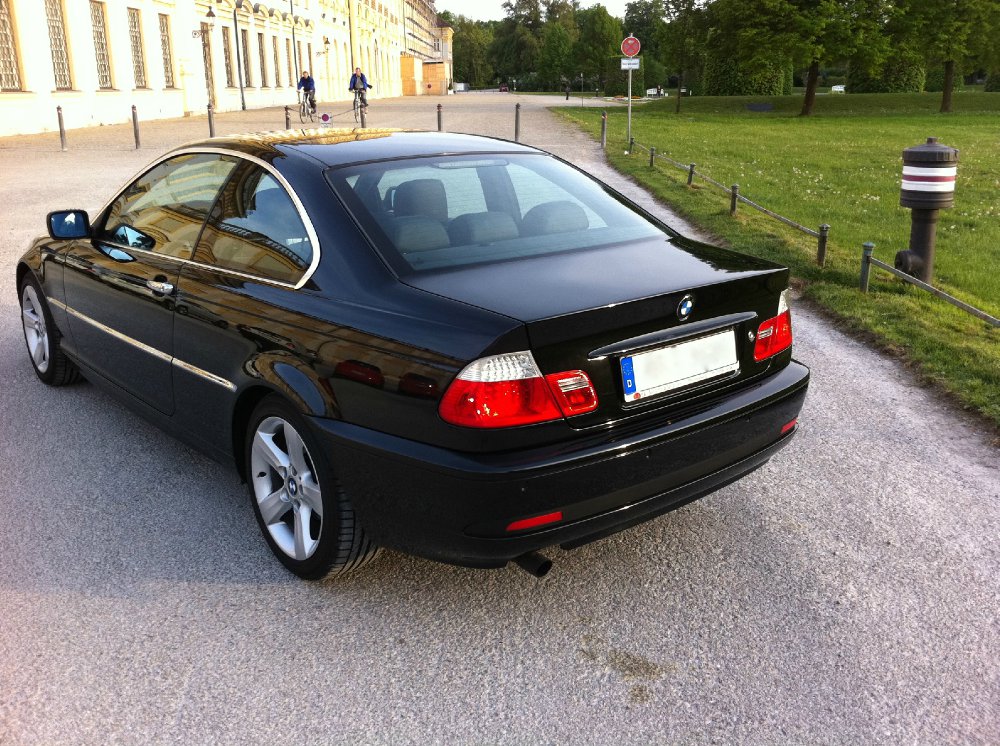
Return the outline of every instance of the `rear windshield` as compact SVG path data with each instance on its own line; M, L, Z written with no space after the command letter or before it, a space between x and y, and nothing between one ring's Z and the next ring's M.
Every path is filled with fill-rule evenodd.
M618 201L593 180L544 153L497 156L441 156L344 166L327 171L327 179L387 260L401 274L600 247L633 240L664 236L662 229Z

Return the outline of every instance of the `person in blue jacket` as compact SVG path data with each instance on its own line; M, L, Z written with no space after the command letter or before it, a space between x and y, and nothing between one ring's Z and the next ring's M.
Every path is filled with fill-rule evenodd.
M314 79L310 76L308 71L303 70L297 86L297 90L302 90L308 99L313 113L316 112L316 91Z
M368 107L366 91L372 87L368 82L360 67L356 67L354 73L351 78L349 86L349 90L360 96L360 105L366 108Z

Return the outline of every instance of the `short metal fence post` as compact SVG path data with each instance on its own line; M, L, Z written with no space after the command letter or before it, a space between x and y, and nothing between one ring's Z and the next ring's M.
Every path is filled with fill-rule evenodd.
M213 105L210 101L207 106L208 118L209 131L210 137L215 137L216 133L215 128L214 109Z
M817 247L817 263L820 267L824 267L826 259L828 237L830 229L830 225L824 223L819 226L819 233Z
M286 129L290 129L291 125L290 114L290 107L286 105L285 107L284 105L285 126Z
M138 117L137 113L137 109L135 105L131 106L133 129L134 132L135 148L140 150L140 138Z
M649 165L651 169L654 165L654 161L656 152L656 147L650 147Z
M692 162L689 167L687 179L687 185L690 186L692 185L695 174L696 164Z
M860 291L867 294L869 290L869 281L872 255L876 244L869 242L863 243L860 280Z
M634 137L629 137L628 155L629 154L630 156L634 149L635 143Z
M61 148L62 152L67 150L67 143L66 134L63 115L61 106L57 106L57 113L59 130L60 136Z
M602 150L606 150L607 140L607 112L602 110L601 137L601 146Z
M734 217L737 213L737 207L739 199L739 184L733 184L731 188L731 194L730 215Z
M514 138L515 142L519 142L520 132L520 122L521 104L517 103L515 106L515 131Z
M366 114L367 106L360 106L360 124L362 129L367 128Z
M442 104L438 103L436 108L437 112L437 129L439 132L443 131L443 108Z

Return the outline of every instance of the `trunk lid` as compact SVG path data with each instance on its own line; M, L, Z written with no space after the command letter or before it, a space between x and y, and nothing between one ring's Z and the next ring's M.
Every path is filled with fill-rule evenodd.
M599 396L598 410L568 419L573 428L586 429L631 420L686 411L729 390L748 384L776 363L787 364L788 355L760 362L753 360L754 339L760 323L776 315L780 293L787 287L788 269L724 249L681 239L665 238L443 271L414 273L402 279L411 286L517 319L525 325L534 357L544 374L577 369L587 372ZM684 379L689 383L673 381L674 372L691 356L719 355L725 357L713 371ZM658 376L667 375L666 388L636 390L628 373L640 371L649 385L651 369ZM673 347L662 356L636 356ZM678 309L682 301L691 308L688 316ZM682 350L675 346L694 342Z

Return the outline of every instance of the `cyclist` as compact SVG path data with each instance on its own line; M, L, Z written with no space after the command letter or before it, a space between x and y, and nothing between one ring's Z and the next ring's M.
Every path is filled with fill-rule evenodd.
M372 87L368 82L360 67L356 67L354 73L351 78L349 86L349 90L355 93L360 99L360 103L362 107L367 108L368 107L366 91Z
M314 79L310 76L308 71L303 70L297 86L297 90L302 90L307 98L311 109L312 113L316 113L316 106L315 83Z

